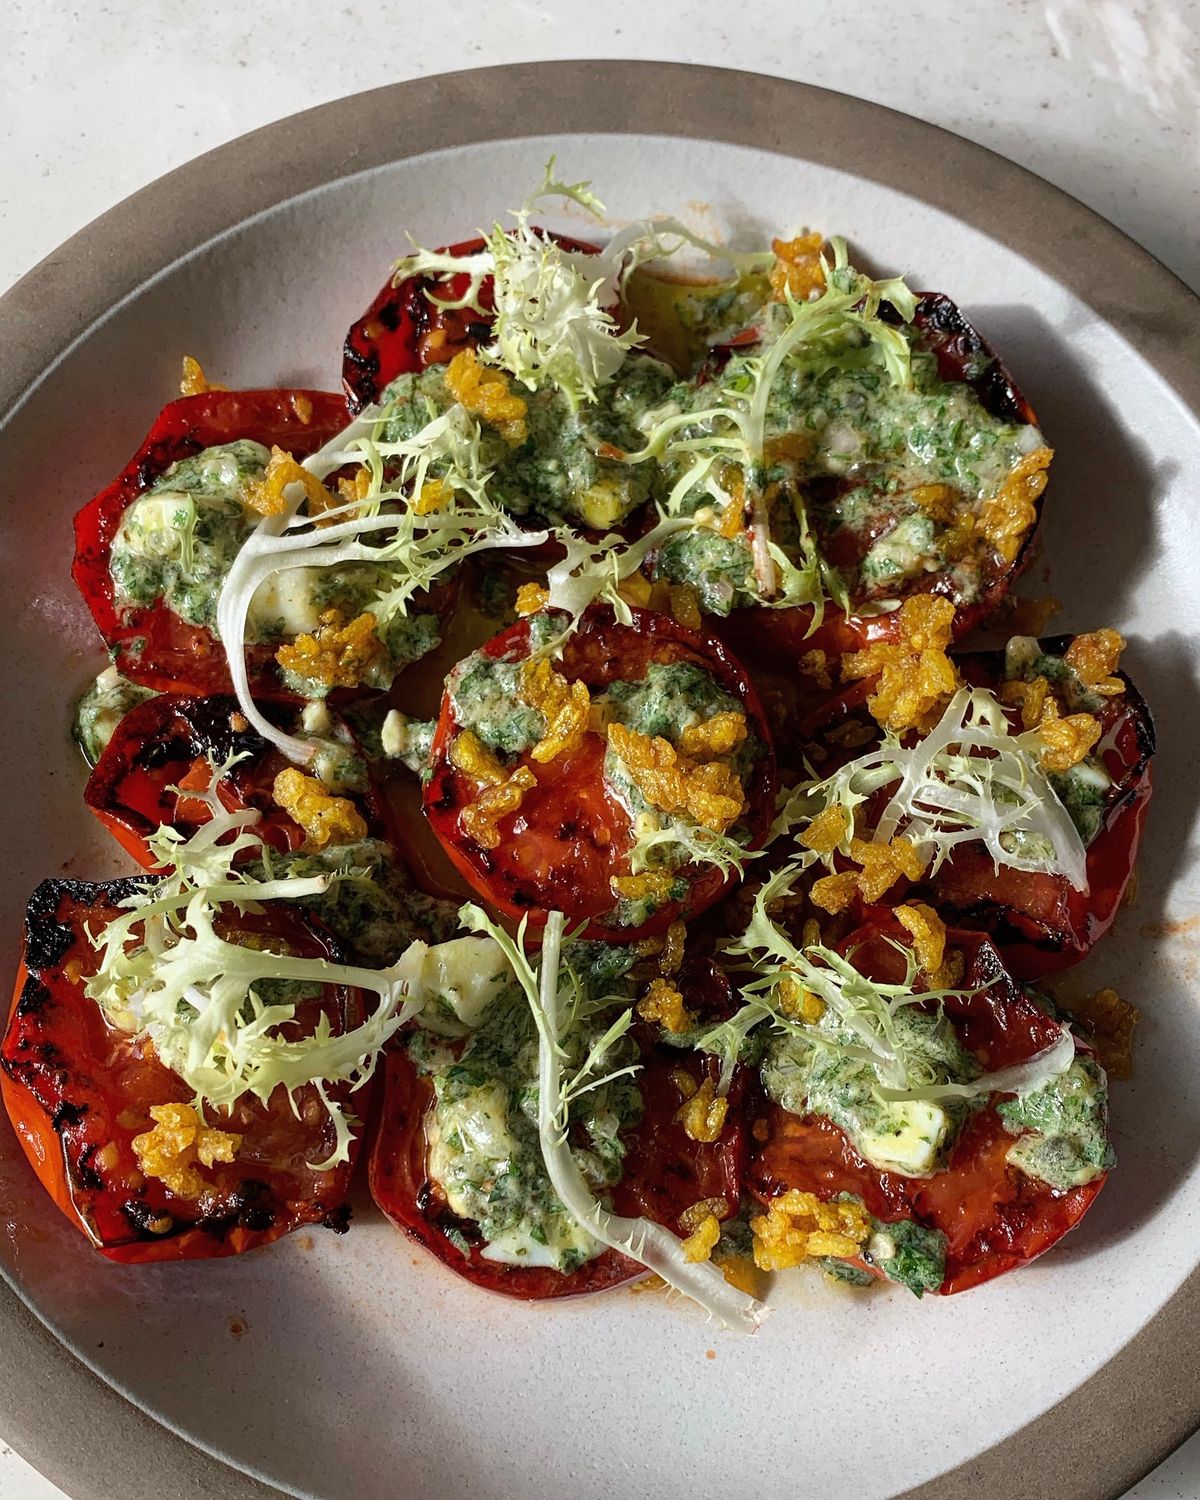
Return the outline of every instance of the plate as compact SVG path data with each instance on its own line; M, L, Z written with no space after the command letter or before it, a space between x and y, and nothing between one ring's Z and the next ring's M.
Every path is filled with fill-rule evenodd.
M40 1193L6 1126L0 1134L0 1267L15 1294L0 1302L0 1431L77 1497L170 1494L340 1496L526 1495L534 1484L582 1500L651 1488L665 1500L695 1492L934 1497L1057 1493L1063 1500L1118 1494L1200 1422L1200 1391L1181 1380L1200 1334L1197 1234L1200 1036L1192 993L1200 947L1200 887L1193 851L1195 748L1200 736L1191 600L1196 572L1193 496L1200 490L1200 304L1149 256L1083 207L1004 160L932 127L841 95L755 75L661 64L587 62L480 70L408 83L313 110L218 149L121 204L35 270L0 302L3 592L12 605L2 666L9 851L0 885L0 916L13 956L23 900L42 874L106 875L119 867L78 801L83 776L66 740L67 704L98 660L94 632L68 581L71 513L125 461L172 387L185 350L227 382L334 386L343 331L372 295L407 230L426 245L453 240L519 200L553 150L568 177L591 176L616 222L654 209L679 213L703 232L743 245L802 222L845 234L875 264L952 294L1012 365L1058 451L1042 557L1067 630L1113 624L1130 636L1129 667L1158 713L1162 751L1138 902L1066 993L1110 982L1145 1012L1136 1076L1112 1101L1119 1170L1082 1228L1034 1267L955 1299L857 1298L801 1276L755 1338L727 1334L665 1298L627 1293L549 1307L489 1299L410 1246L362 1202L351 1235L302 1234L239 1261L131 1269L93 1254Z

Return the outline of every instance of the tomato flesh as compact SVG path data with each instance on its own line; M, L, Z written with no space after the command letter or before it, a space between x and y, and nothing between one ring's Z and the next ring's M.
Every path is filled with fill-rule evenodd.
M387 1055L382 1110L370 1157L370 1186L375 1202L394 1224L464 1278L488 1290L528 1301L582 1295L645 1276L645 1267L609 1249L568 1274L549 1267L514 1266L487 1259L477 1225L452 1213L428 1172L425 1121L433 1105L433 1089L401 1047ZM716 1081L716 1061L656 1044L650 1027L639 1025L635 1032L642 1054L636 1079L643 1105L642 1118L621 1135L626 1148L624 1176L611 1191L612 1209L621 1216L646 1217L681 1233L680 1215L702 1199L723 1198L732 1213L740 1201L746 1154L746 1135L739 1110L745 1081L741 1069L734 1079L728 1123L717 1143L691 1141L675 1117L682 1097L676 1081L682 1071L697 1085L705 1075ZM687 992L714 988L713 976L697 975ZM728 1002L728 984L719 980L717 1000Z
M1146 702L1124 673L1125 692L1106 699L1097 714L1102 728L1100 757L1112 781L1098 831L1086 849L1087 892L1075 890L1065 877L996 866L981 844L960 844L937 872L913 887L900 880L886 896L886 905L914 899L927 901L957 925L988 932L1010 972L1020 979L1035 979L1079 962L1113 924L1134 869L1152 789L1151 764L1155 748L1154 726ZM821 744L831 754L821 763L823 775L871 749L870 741L843 752L828 738L829 730L853 721L879 733L865 706L872 682L856 683L827 706L803 720L801 739ZM995 691L1004 678L1004 653L987 651L956 658L966 682ZM1061 655L1069 644L1064 637L1041 642L1044 653ZM860 917L867 920L874 910L859 905Z
M146 839L165 824L188 836L211 817L205 802L186 792L208 790L212 767L236 755L244 756L223 781L220 797L229 811L253 809L263 814L254 831L271 847L285 852L301 847L306 833L273 799L274 777L292 763L246 725L235 699L222 696L203 698L165 693L138 704L123 717L87 782L83 799L98 819L145 869L158 869ZM365 818L371 837L390 837L390 818L384 801L370 784L365 793L353 799ZM277 707L268 706L268 715L280 720L284 716Z
M946 1268L940 1294L946 1295L972 1287L1025 1263L1050 1247L1080 1220L1107 1179L1104 1173L1085 1185L1061 1192L1014 1169L1005 1158L1014 1141L989 1103L965 1124L943 1169L929 1178L911 1178L878 1169L859 1156L847 1134L825 1117L798 1117L767 1101L760 1116L768 1139L751 1156L748 1186L764 1203L788 1188L811 1192L826 1201L843 1192L860 1198L873 1216L887 1223L909 1218L946 1235ZM1055 1041L1060 1027L1008 974L991 942L977 934L951 930L947 940L967 957L962 996L948 996L944 1003L958 1035L986 1072L1013 1065L1039 1053ZM866 926L846 939L841 949L861 972L892 983L901 977L901 957L886 939L906 945L908 939L898 924Z
M483 310L439 307L429 294L447 303L462 298L469 289L469 276L463 273L447 276L413 275L397 284L387 281L364 314L351 326L344 343L343 382L352 412L378 400L386 387L400 375L417 372L431 364L446 362L463 349L477 347L491 339L492 277L485 278L478 297ZM487 246L482 236L445 247L439 253L459 257L477 254ZM567 250L596 253L595 245L536 228L534 232L550 239Z
M664 902L645 923L635 928L616 926L611 879L629 872L627 855L634 841L629 812L603 784L605 739L589 730L579 748L540 765L525 753L518 762L529 767L537 782L516 811L497 820L500 842L495 849L484 849L462 829L461 815L477 796L477 784L453 765L450 752L459 728L450 691L444 695L432 749L432 774L425 788L424 806L429 822L455 865L475 889L502 912L541 924L550 910L563 910L569 920L588 923L588 936L626 941L665 929L672 921L698 914L719 897L733 879L714 866L685 865L679 873L689 886L684 900ZM567 644L558 669L568 681L582 681L598 692L617 680L639 681L652 663L688 662L699 666L744 707L749 729L765 748L750 774L743 819L751 833L750 848L761 845L773 815L775 775L769 730L757 698L742 667L718 641L685 629L668 616L637 610L631 625L620 624L606 607L591 610ZM529 655L529 622L521 620L481 648L495 660L520 661Z
M781 745L797 720L829 699L834 689L821 687L813 678L800 675L795 668L803 656L820 649L829 658L832 680L836 683L838 657L876 642L895 638L898 623L895 611L881 614L845 612L828 602L819 619L811 605L776 610L750 606L734 610L727 619L712 621L712 629L749 663L767 701L780 703L781 718L774 723ZM935 293L920 294L913 322L921 336L917 346L935 355L942 380L969 384L988 413L1012 423L1036 426L1036 415L999 358L947 296ZM959 640L995 611L1031 558L1038 527L1035 520L1011 565L997 562L972 601L958 603L954 624L954 637ZM852 541L838 530L821 549L834 565L855 565L874 537ZM931 571L911 581L904 591L955 595L954 579L946 571ZM1036 502L1040 521L1041 499Z
M381 1111L369 1165L370 1191L378 1207L397 1226L460 1275L485 1289L527 1301L581 1295L602 1290L645 1274L644 1268L609 1249L567 1274L550 1267L514 1266L484 1258L484 1243L475 1224L452 1213L428 1175L425 1119L434 1102L431 1082L420 1077L407 1052L398 1048L386 1057Z
M244 439L281 447L300 459L311 455L347 425L348 417L343 397L320 391L263 390L238 392L210 391L171 402L163 409L138 451L114 481L84 506L75 517L75 557L71 573L121 673L131 680L160 691L203 693L232 691L223 647L207 628L183 621L160 600L141 608L118 608L109 567L112 547L127 508L175 463L208 448ZM288 698L272 668L273 646L259 645L246 648L256 695Z
M324 1160L333 1147L333 1126L311 1086L296 1090L297 1116L281 1088L265 1104L246 1097L227 1115L215 1113L208 1124L243 1136L235 1160L205 1169L206 1192L197 1200L177 1197L158 1178L142 1176L132 1139L152 1128L151 1105L192 1102L192 1092L145 1046L109 1026L82 986L99 959L85 932L118 915L118 903L138 886L134 881L91 883L52 880L42 883L29 903L22 963L0 1058L5 1105L26 1155L60 1209L107 1258L132 1263L225 1256L265 1244L303 1225L322 1224L339 1231L347 1227L351 1162L322 1173L310 1164ZM309 958L337 958L328 941L291 911L276 909L239 919L239 927ZM362 1020L360 992L327 986L321 999L302 1002L295 1022L303 1035L324 1013L337 1034ZM334 1089L330 1096L346 1104L348 1093Z

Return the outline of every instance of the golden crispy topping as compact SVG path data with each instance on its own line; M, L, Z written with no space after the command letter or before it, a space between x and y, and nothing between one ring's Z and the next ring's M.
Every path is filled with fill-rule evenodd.
M530 767L520 766L509 772L471 730L462 730L450 745L449 758L456 769L483 787L473 801L463 809L459 819L464 832L482 848L495 849L500 843L499 820L518 810L526 794L538 784Z
M823 877L814 882L810 895L812 903L819 908L831 914L835 914L846 909L852 904L858 889L859 872L854 871L845 871Z
M902 875L910 881L918 881L923 871L923 863L914 845L906 837L896 836L887 844L873 843L854 838L851 843L850 858L863 868L858 881L860 891L867 902L877 902Z
M492 425L510 446L517 447L527 438L527 404L521 397L512 392L506 377L501 371L480 364L473 349L465 349L455 355L446 367L445 378L446 386L454 398L468 411Z
M1084 684L1092 691L1104 696L1112 696L1123 692L1125 686L1121 679L1113 675L1116 671L1120 657L1126 643L1119 633L1109 627L1075 637L1066 652L1065 660Z
M726 504L720 514L715 528L718 534L727 540L734 540L743 535L745 531L745 511L744 480L739 470L730 483L731 500Z
M178 1198L197 1199L207 1185L196 1167L210 1168L217 1163L232 1163L241 1144L241 1135L205 1127L194 1106L182 1103L149 1106L149 1115L155 1124L149 1131L134 1137L132 1144L140 1169L145 1176L157 1178Z
M684 728L679 738L679 750L699 762L732 753L744 742L747 736L746 715L740 711L729 710L717 713L707 720Z
M686 927L682 921L675 921L668 927L659 959L659 968L662 974L669 975L676 973L682 965L685 950L686 936Z
M292 642L279 647L275 659L285 670L332 688L360 686L386 652L376 632L376 616L366 611L347 623L341 611L331 608L323 612L316 633L301 633Z
M297 391L290 394L289 400L293 410L299 421L306 426L311 424L314 409L312 399L303 392Z
M657 907L669 899L676 879L671 872L659 869L626 876L613 876L610 880L610 888L618 899L637 902L642 901L648 902Z
M911 728L928 728L959 685L958 671L945 652L952 639L955 610L951 601L932 594L919 594L906 599L898 612L899 640L878 642L843 658L842 676L849 681L879 675L879 683L867 703L871 713L881 725L899 733Z
M943 524L948 524L954 516L958 494L953 488L944 484L919 485L907 493L909 499L927 513L934 520Z
M1042 764L1049 772L1064 773L1084 760L1100 738L1101 726L1093 716L1085 713L1078 713L1061 717L1046 714L1038 726L1038 733L1045 747L1041 753Z
M543 714L547 725L545 733L530 752L532 759L539 763L547 763L560 755L578 749L588 728L590 698L586 684L580 680L570 683L555 670L547 658L525 661L522 667L520 694L523 701Z
M966 965L964 951L957 949L948 949L945 954L941 968L936 974L929 977L934 988L945 989L954 989L961 985Z
M655 587L639 570L624 578L618 586L617 592L624 601L634 607L641 608L649 608Z
M897 835L887 844L869 842L856 838L851 841L850 858L862 868L858 871L847 871L822 878L814 883L811 893L812 904L827 912L836 913L848 908L857 892L870 904L879 901L901 876L911 881L919 880L924 867L919 854L909 839Z
M447 342L447 331L443 326L428 330L419 340L419 351L422 364L443 363L453 357L453 349ZM379 334L370 335L377 338Z
M499 783L485 786L473 804L464 808L460 816L460 821L465 833L483 848L494 849L500 844L499 820L517 811L527 793L538 785L534 774L527 766L518 766Z
M700 1221L682 1242L682 1251L685 1259L690 1262L697 1262L709 1260L714 1249L720 1238L720 1224L718 1218L710 1213Z
M486 747L470 729L459 732L452 742L449 751L449 758L454 767L473 780L488 786L498 785L506 780L508 773L491 750Z
M919 966L931 979L940 972L945 955L946 941L946 926L936 911L925 903L909 903L895 907L895 917L913 938L913 952Z
M1049 683L1046 677L1039 675L1030 680L1016 679L1004 682L999 689L999 697L1003 703L1013 706L1020 706L1022 727L1027 730L1037 727L1041 722L1046 712L1048 701L1053 709L1053 701L1048 699Z
M528 616L538 613L549 604L549 590L542 585L529 581L521 585L517 592L515 604L517 615Z
M289 453L273 444L263 479L247 481L242 490L242 501L251 509L265 516L283 514L289 507L284 493L285 488L295 482L301 485L310 510L316 515L337 503L317 478L307 470Z
M715 1088L711 1079L705 1079L691 1095L682 1104L675 1117L683 1126L685 1134L694 1141L702 1143L714 1143L719 1139L724 1127L729 1102L727 1097L715 1097Z
M415 514L421 516L432 514L441 509L452 498L453 488L444 478L434 478L425 481L415 499L412 507Z
M822 1000L789 975L785 975L779 982L777 989L778 1002L780 1011L790 1019L802 1021L808 1024L817 1024L824 1014L826 1007Z
M702 623L698 591L691 584L677 584L659 580L652 584L644 601L630 598L628 602L641 604L659 613L669 615L685 628L693 630L700 630Z
M361 465L352 476L341 476L337 482L338 496L342 503L360 502L368 496L371 490L372 478L370 468Z
M773 239L771 247L776 259L768 275L774 300L783 301L789 296L796 301L805 301L825 289L825 275L821 260L824 237L819 231L798 236L788 241Z
M681 1232L685 1234L691 1234L710 1217L720 1221L729 1217L730 1209L726 1198L717 1196L699 1200L683 1210L678 1221Z
M827 690L832 687L832 681L828 667L828 657L824 650L817 648L804 653L800 658L797 665L801 675L812 678L819 689Z
M275 776L272 792L275 801L305 832L307 845L318 850L330 844L351 844L366 838L368 830L364 819L349 799L332 795L317 778L306 776L292 766Z
M845 811L837 804L822 811L798 837L798 843L822 856L829 856L841 844L847 831L848 820Z
M683 814L698 825L723 833L742 812L745 800L742 785L731 768L718 762L699 764L679 754L666 739L641 735L618 722L607 725L609 744L628 769L631 778L651 806L671 815Z
M1098 1061L1111 1078L1124 1080L1132 1076L1132 1048L1135 1029L1140 1019L1139 1011L1110 988L1103 988L1091 996L1064 1003L1068 1013L1088 1031L1093 1041Z
M200 362L190 355L185 355L182 360L182 367L180 385L180 395L186 397L205 393L209 391L226 391L228 387L211 381L207 378Z
M749 1221L753 1236L755 1265L761 1270L776 1271L799 1265L809 1258L831 1256L843 1258L856 1256L870 1234L870 1220L863 1205L853 1202L823 1203L815 1194L792 1189L771 1200L766 1214Z
M698 1086L696 1081L688 1071L680 1066L671 1070L669 1077L672 1084L679 1092L681 1099L687 1100L694 1096Z
M662 1024L669 1032L676 1034L688 1031L696 1024L696 1018L685 1006L681 992L662 978L655 978L637 1007L638 1015L644 1020Z
M1052 450L1043 445L1022 457L1006 477L996 494L983 503L976 527L1006 562L1014 561L1024 539L1037 519L1036 502L1047 484L1047 469L1053 456Z

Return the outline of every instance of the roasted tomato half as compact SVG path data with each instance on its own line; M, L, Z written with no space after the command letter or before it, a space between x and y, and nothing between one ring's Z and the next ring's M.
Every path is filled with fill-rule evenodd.
M387 281L365 313L351 326L344 344L343 381L353 412L378 399L386 386L398 376L418 371L429 365L448 361L464 348L479 346L491 337L492 282L487 278L478 297L484 313L468 308L441 307L436 299L450 303L466 295L470 279L464 274L440 276L412 275L398 283ZM486 240L477 238L443 248L440 253L458 257L476 254L485 248ZM538 230L567 250L594 253L597 247L565 236Z
M770 735L755 692L737 660L714 638L687 630L665 615L635 609L631 625L619 624L607 607L592 607L557 661L537 653L538 631L560 628L546 615L517 622L458 665L448 679L432 747L432 772L424 791L424 810L442 845L467 880L500 911L540 924L555 908L587 926L588 936L628 941L709 907L733 880L733 865L702 859L704 844L737 854L730 836L747 849L761 845L774 812L775 770Z
M47 880L35 891L27 911L23 958L2 1051L0 1085L10 1120L38 1177L66 1216L110 1259L133 1263L225 1256L263 1245L303 1225L322 1224L339 1231L347 1227L351 1163L320 1172L310 1164L326 1160L334 1145L334 1128L313 1087L295 1091L296 1110L281 1088L264 1104L247 1097L229 1115L214 1112L206 1125L242 1137L232 1161L206 1165L172 1156L166 1166L190 1168L191 1183L177 1179L178 1192L145 1171L134 1140L154 1130L153 1106L192 1104L193 1093L150 1049L110 1026L83 988L99 957L86 933L118 915L118 904L138 886L132 881L93 883ZM256 941L311 958L338 958L329 941L292 911L276 908L239 921ZM305 1033L326 1015L336 1036L363 1020L360 992L331 986L298 1008L297 1025Z
M206 626L189 623L171 610L161 598L142 607L123 607L117 600L110 565L113 546L127 509L173 465L207 449L245 439L286 450L299 459L314 453L348 423L344 398L321 391L266 390L239 392L211 391L173 401L163 409L140 448L117 478L83 507L75 519L76 548L72 574L121 673L134 682L163 691L203 693L229 691L231 686L223 647ZM280 697L278 678L270 671L274 647L252 645L247 652L257 693Z
M1114 922L1135 866L1152 789L1151 764L1155 748L1155 728L1145 700L1124 672L1119 674L1126 691L1091 704L1102 731L1095 753L1110 782L1094 812L1095 831L1087 845L1087 891L1076 890L1065 877L998 867L980 844L960 844L936 873L913 887L901 877L884 898L887 905L910 900L927 901L955 925L988 932L1009 971L1021 979L1033 979L1061 970L1081 960ZM878 741L878 728L864 706L871 684L859 683L807 721L804 737L825 751L822 774L867 751ZM1003 652L967 654L957 659L966 682L996 690L1005 676ZM1070 643L1066 637L1040 642L1042 654L1060 659ZM830 738L830 730L856 743L852 750ZM1019 712L1011 710L1014 732L1021 732ZM859 915L866 920L872 909L859 906ZM886 802L887 789L876 796ZM864 819L870 823L870 803Z
M1006 1130L995 1108L996 1096L966 1121L943 1168L930 1177L909 1177L877 1168L860 1157L846 1134L827 1118L798 1116L769 1101L763 1104L754 1135L765 1142L754 1150L749 1171L750 1188L764 1202L791 1188L829 1200L846 1193L860 1199L872 1216L886 1224L910 1219L945 1236L945 1275L939 1291L944 1295L971 1288L1028 1262L1050 1248L1083 1217L1106 1181L1107 1172L1080 1186L1060 1190L1015 1169L1007 1156L1018 1137ZM987 1072L1019 1064L1050 1047L1059 1035L1059 1024L1007 973L990 941L976 934L951 930L947 939L967 959L961 994L947 997L943 1004L961 1042ZM903 962L895 945L911 941L898 924L863 927L841 945L859 971L888 982L903 981Z
M454 1213L430 1171L427 1125L435 1099L431 1080L421 1076L403 1046L387 1056L382 1107L370 1157L370 1188L378 1207L399 1227L464 1278L491 1291L527 1300L572 1296L599 1291L646 1274L643 1266L609 1249L569 1273L550 1267L515 1265L488 1258L477 1223ZM682 1100L707 1077L717 1080L716 1061L658 1044L651 1027L640 1024L635 1029L641 1056L636 1082L642 1103L642 1117L620 1136L625 1146L624 1175L609 1194L613 1210L623 1216L648 1218L678 1233L688 1232L680 1217L700 1200L724 1200L731 1214L738 1208L746 1160L746 1141L740 1105L745 1081L741 1072L735 1077L727 1123L716 1143L697 1142L687 1136L677 1117ZM700 975L686 985L690 1003L695 1004L697 991L717 988L712 976ZM685 1074L691 1085L680 1088Z
M713 624L714 630L781 694L790 678L801 713L829 697L830 689L819 670L796 679L795 664L820 652L830 661L836 682L836 661L840 655L895 636L896 612L873 612L861 590L852 584L849 613L828 604L817 622L811 605L785 609L741 608ZM912 325L920 332L915 347L934 356L941 380L968 386L985 412L1006 423L1034 428L1037 418L1002 362L946 295L926 292L919 299ZM844 477L819 477L806 491L806 508L823 556L853 580L867 552L897 526L897 516L884 507L865 524L847 524L840 499L871 479L851 467ZM897 586L894 598L918 592L931 592L951 598L957 607L953 630L959 639L996 609L1029 560L1039 524L1036 518L1025 532L1015 556L1008 560L998 551L983 557L970 596L964 595L955 564L928 567ZM1040 518L1040 492L1033 502L1034 515Z
M98 819L145 869L158 868L145 840L165 824L188 836L211 817L207 804L196 795L210 788L212 766L242 755L223 782L219 796L229 812L252 809L264 815L254 830L272 847L285 852L302 846L307 833L273 798L274 778L292 764L247 724L235 699L223 696L204 698L165 693L139 704L123 717L87 782L83 798ZM366 826L365 836L387 838L392 834L385 801L376 791L363 761L361 791L337 793L352 799ZM353 759L356 747L348 731L335 723L330 740L332 750ZM271 705L265 711L290 732L296 730L284 705Z

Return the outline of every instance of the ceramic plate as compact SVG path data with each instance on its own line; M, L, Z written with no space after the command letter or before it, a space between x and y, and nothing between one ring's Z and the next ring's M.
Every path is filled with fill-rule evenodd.
M172 389L184 350L226 382L337 386L341 338L410 232L425 245L455 240L520 200L553 150L568 177L591 176L616 220L660 209L740 245L803 222L846 234L871 262L952 295L1009 360L1058 452L1046 513L1044 563L1067 630L1114 625L1130 636L1129 666L1157 712L1162 750L1138 900L1067 993L1110 982L1144 1011L1135 1081L1114 1091L1113 1122L1120 1167L1081 1230L1033 1267L957 1298L852 1297L800 1276L755 1338L723 1334L685 1306L626 1291L564 1305L533 1306L493 1299L451 1276L360 1203L350 1235L302 1234L241 1260L137 1269L98 1258L42 1195L5 1125L0 1146L3 1271L14 1291L0 1317L0 1431L76 1496L268 1493L249 1474L289 1494L344 1497L564 1494L579 1500L616 1494L899 1495L1115 1495L1200 1420L1191 1352L1200 1336L1199 1024L1192 995L1200 928L1193 832L1196 689L1194 496L1200 489L1200 322L1196 300L1140 250L1068 198L978 147L872 105L775 79L658 64L570 63L487 70L410 83L312 111L224 147L130 199L54 255L0 302L3 593L10 607L3 664L7 856L0 884L0 918L14 963L20 910L43 874L108 875L119 867L78 800L83 776L66 737L67 702L97 667L97 639L68 577L71 514L127 457Z

